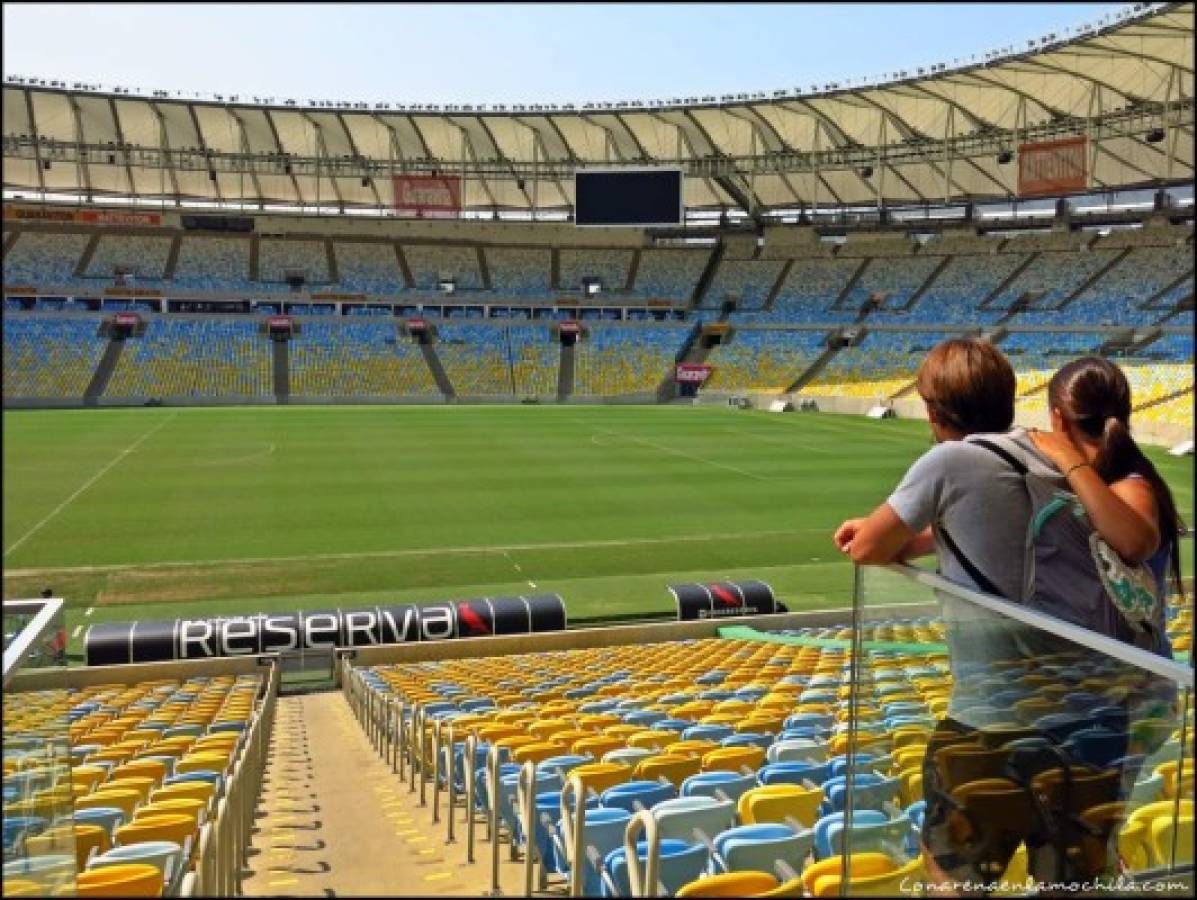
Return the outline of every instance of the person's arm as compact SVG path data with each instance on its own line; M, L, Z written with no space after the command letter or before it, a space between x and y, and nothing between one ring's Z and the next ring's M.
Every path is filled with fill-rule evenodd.
M912 465L888 500L867 517L846 520L835 533L833 540L839 550L860 564L886 564L935 552L935 543L930 524L938 509L944 482L945 459L950 458L955 449L943 443L926 453Z
M1108 486L1068 436L1060 432L1034 432L1030 435L1036 445L1066 477L1070 487L1083 506L1094 528L1105 541L1127 562L1136 563L1149 559L1159 546L1158 508L1153 490L1146 480L1139 478L1124 478Z
M931 527L927 526L922 531L915 533L901 550L899 554L899 559L904 561L930 555L936 552L935 538Z
M903 551L918 536L907 526L888 503L884 503L866 518L846 521L835 533L836 546L857 564L876 565L885 565L904 558Z
M1108 486L1090 465L1084 465L1073 470L1068 479L1070 486L1084 507L1094 527L1105 541L1127 562L1138 563L1149 559L1158 549L1160 538L1158 523L1158 508L1152 487L1146 480L1139 478L1126 478Z

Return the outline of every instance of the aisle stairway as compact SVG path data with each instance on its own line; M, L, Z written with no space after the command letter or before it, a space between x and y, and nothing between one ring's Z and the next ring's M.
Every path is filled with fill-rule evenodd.
M431 807L420 808L418 800L374 751L339 690L280 698L246 872L242 884L245 896L479 896L489 885L489 869L481 863L465 866L462 843L445 845L442 829L431 828ZM521 870L516 862L503 865L504 893L517 893Z

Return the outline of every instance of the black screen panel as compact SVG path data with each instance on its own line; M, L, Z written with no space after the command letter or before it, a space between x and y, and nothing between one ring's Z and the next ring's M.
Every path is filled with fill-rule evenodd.
M580 226L625 226L680 225L682 221L682 172L677 169L653 169L617 171L608 170L576 171L575 176L575 223Z

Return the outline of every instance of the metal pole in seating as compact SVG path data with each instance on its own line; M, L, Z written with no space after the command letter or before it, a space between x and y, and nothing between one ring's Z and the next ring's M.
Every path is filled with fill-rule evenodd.
M429 738L427 724L427 715L422 706L419 721L419 725L416 736L419 756L420 774L420 795L419 802L422 807L427 805L428 763L428 750Z
M447 796L448 815L446 843L453 843L455 838L455 806L457 797L455 771L456 753L455 728L451 720L448 724L448 757ZM465 761L463 757L463 769Z
M396 738L392 763L392 772L398 774L400 781L404 779L406 766L404 741L406 737L405 720L404 714L405 702L399 699L396 703Z
M409 792L415 792L417 768L418 763L416 750L417 736L421 726L422 704L416 703L413 707L407 726L407 746L409 769Z
M584 847L585 813L585 785L579 776L571 776L564 783L560 797L560 804L563 834L563 845L566 850L570 868L569 881L569 897L581 897L584 879L583 866L585 862ZM576 810L570 812L568 800L571 793L574 797Z
M536 828L535 813L535 790L537 767L534 760L528 760L520 772L517 784L517 795L519 812L525 840L524 869L524 896L530 897L533 891L534 867L536 855L535 832ZM515 845L515 837L513 833L512 838L513 850Z
M432 824L439 824L439 819L441 771L442 766L441 762L442 734L445 724L444 720L434 718L432 730L432 751L433 755L432 766L433 797L432 814Z
M498 896L502 893L499 882L499 762L500 748L492 744L491 748L488 754L487 767L488 793L490 807L488 819L489 825L489 836L491 843L491 896Z
M474 854L475 836L476 772L475 761L476 761L477 739L476 732L472 732L466 737L465 748L465 755L467 762L465 772L466 790L467 830L467 862L471 864L475 862Z
M626 827L624 836L625 862L628 868L630 891L631 896L636 897L654 896L658 870L660 839L656 820L651 811L643 810L633 816ZM647 847L645 866L642 874L639 864L636 837L642 828L645 833L645 840Z

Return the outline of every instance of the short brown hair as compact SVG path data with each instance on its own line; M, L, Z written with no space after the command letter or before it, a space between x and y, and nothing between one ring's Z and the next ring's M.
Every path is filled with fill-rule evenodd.
M930 351L919 368L916 383L917 391L939 420L967 434L985 432L1003 432L1009 430L1013 423L1016 380L1014 372L1008 360L994 345L985 340L970 338L953 338L941 342Z

